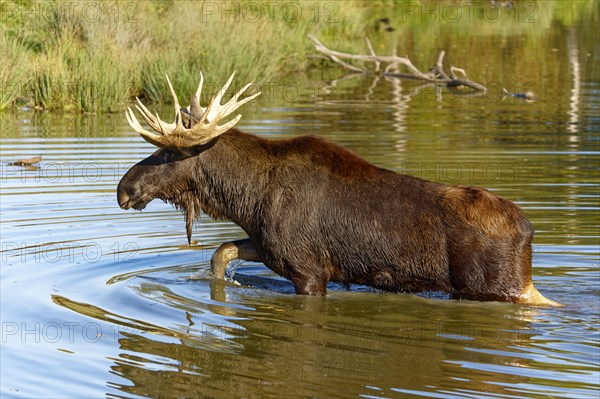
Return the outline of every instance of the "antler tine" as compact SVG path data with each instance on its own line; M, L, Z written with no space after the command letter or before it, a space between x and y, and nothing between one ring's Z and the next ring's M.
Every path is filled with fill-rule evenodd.
M218 134L220 134L227 131L237 124L243 115L239 114L237 116L230 121L223 125L217 127Z
M145 114L151 117L152 117L152 115L150 111L147 108L141 101L138 97L135 97L137 102Z
M233 96L232 99L233 100L237 101L237 100L241 94L243 94L247 89L249 87L255 83L253 81L248 83Z
M176 112L175 119L175 125L177 130L179 131L183 131L184 128L183 125L182 117L181 112L181 108Z
M126 114L126 118L130 126L137 132L141 134L153 134L150 132L145 130L139 123L139 122L135 116L135 115L130 107L129 106L125 113Z
M200 72L200 82L198 88L196 92L192 97L190 101L189 112L192 117L197 120L201 119L202 115L205 113L205 109L200 105L200 98L203 85L203 81L204 81L202 72Z
M236 93L232 99L222 107L223 111L223 117L227 116L246 103L252 100L261 94L262 92L255 93L255 94L247 97L238 102L237 100L242 93L250 86L255 82L250 82L246 86Z
M234 77L236 72L234 71L228 80L219 92L217 96L218 103L220 104L220 101L222 97L225 93L229 87Z
M158 125L155 118L150 112L148 109L143 106L139 100L138 101L142 107L135 105L135 106L138 110L144 119L153 129L158 131L159 129Z
M183 129L183 125L181 115L181 105L179 105L179 101L176 94L170 79L169 80L169 75L165 74L167 78L167 83L169 86L169 90L173 99L173 107L175 110L175 129L166 134L172 134L176 130L180 131Z
M158 132L159 131L163 135L167 135L173 131L172 125L170 126L166 123L161 120L157 112L156 114L156 119L159 126Z
M199 102L201 96L201 92L203 87L203 82L204 80L202 72L200 72L200 80L199 85L195 94Z
M237 107L234 106L237 104L237 101L241 94L243 94L246 89L254 83L255 82L251 82L247 84L241 89L225 104L221 107L224 111L223 116L225 116L229 114L234 111Z
M250 101L259 96L263 92L258 92L253 95L247 97L237 103L235 109L239 108L240 107L246 103Z
M180 108L179 102L176 94L174 90L170 80L167 74L165 74L168 85L168 88L172 97L173 98L175 111L178 111Z
M149 143L158 147L162 147L165 145L162 141L162 136L155 134L144 129L140 124L131 108L126 111L126 118L131 127L137 132Z
M215 119L219 119L215 117L219 114L220 107L221 109L220 103L223 96L229 87L234 77L236 72L234 71L228 80L218 93L216 96L215 101L216 101L217 107L213 109L211 109L210 113L208 107L205 112L206 113L208 114L208 120L211 121Z
M210 122L214 121L213 120L208 118L211 113L212 110L215 103L216 96L213 96L210 101L204 113L198 123L200 126L200 124L204 124L207 120Z

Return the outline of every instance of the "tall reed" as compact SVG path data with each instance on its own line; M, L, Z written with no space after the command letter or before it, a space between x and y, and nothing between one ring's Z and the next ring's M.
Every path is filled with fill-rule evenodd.
M23 88L26 84L26 80L28 73L28 67L26 50L17 42L9 40L0 29L0 111L13 105L17 99L22 95Z

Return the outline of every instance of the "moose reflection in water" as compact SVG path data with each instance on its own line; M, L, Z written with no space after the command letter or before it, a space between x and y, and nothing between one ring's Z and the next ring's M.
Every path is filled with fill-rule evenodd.
M235 258L262 262L273 271L293 282L297 294L324 295L329 281L367 285L381 290L395 292L444 291L456 298L505 301L535 305L559 305L542 296L533 286L531 275L531 245L534 229L518 206L482 188L470 186L449 186L390 171L373 165L347 149L314 135L282 140L269 140L242 132L234 128L241 115L223 124L219 123L260 93L238 100L251 84L245 86L222 106L221 100L233 79L233 75L205 109L200 104L203 78L187 109L182 108L168 78L167 82L174 102L175 121L169 124L154 115L138 100L137 109L155 132L143 129L130 108L126 117L133 129L159 150L131 168L118 185L118 203L124 209L142 209L155 197L170 203L185 212L188 240L191 240L192 223L203 211L212 217L232 220L247 233L249 239L223 244L212 257L212 269L216 277L223 278L227 262Z
M511 353L514 347L525 348L534 345L530 338L539 333L531 323L538 309L520 307L469 305L456 306L448 302L433 302L414 296L379 295L368 292L358 296L337 291L331 300L323 301L308 297L298 299L277 293L275 305L261 293L211 286L211 298L231 297L232 301L210 304L181 297L162 283L143 282L138 286L139 294L168 307L172 312L179 312L180 321L171 326L153 325L60 296L52 297L55 303L92 318L117 324L119 355L111 359L111 373L131 382L125 384L118 377L107 384L127 394L158 397L167 385L172 397L244 397L251 391L253 397L339 396L341 383L346 397L358 396L365 391L363 369L379 377L372 382L382 389L421 390L425 386L448 391L467 389L477 392L508 394L511 387L491 383L497 376L494 371L477 370L461 381L453 379L468 362L490 362L501 368L527 368L539 361ZM528 375L504 374L504 380L516 385L530 382ZM223 320L207 325L202 315L207 313L221 316ZM363 295L371 295L378 312L366 307ZM543 363L549 369L560 369L560 364ZM235 306L239 302L247 303L248 307Z

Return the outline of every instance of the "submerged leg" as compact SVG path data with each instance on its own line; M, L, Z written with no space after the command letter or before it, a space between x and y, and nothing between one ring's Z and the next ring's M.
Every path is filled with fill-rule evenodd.
M227 265L231 260L238 259L250 261L261 262L261 260L255 248L249 238L248 239L238 240L224 243L216 250L211 259L211 269L213 276L220 279L224 279Z
M325 278L320 279L312 278L301 277L299 278L291 278L294 285L296 294L301 295L324 296L328 293L326 288L328 280Z

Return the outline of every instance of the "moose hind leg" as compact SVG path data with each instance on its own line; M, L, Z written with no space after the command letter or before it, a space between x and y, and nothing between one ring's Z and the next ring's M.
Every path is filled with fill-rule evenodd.
M249 261L262 262L254 246L249 238L247 239L239 240L223 243L214 253L211 259L211 271L214 277L220 279L224 279L227 265L231 260L238 259Z
M296 294L300 295L323 296L327 294L327 288L328 279L324 276L319 276L299 275L291 278L292 282L293 282Z

